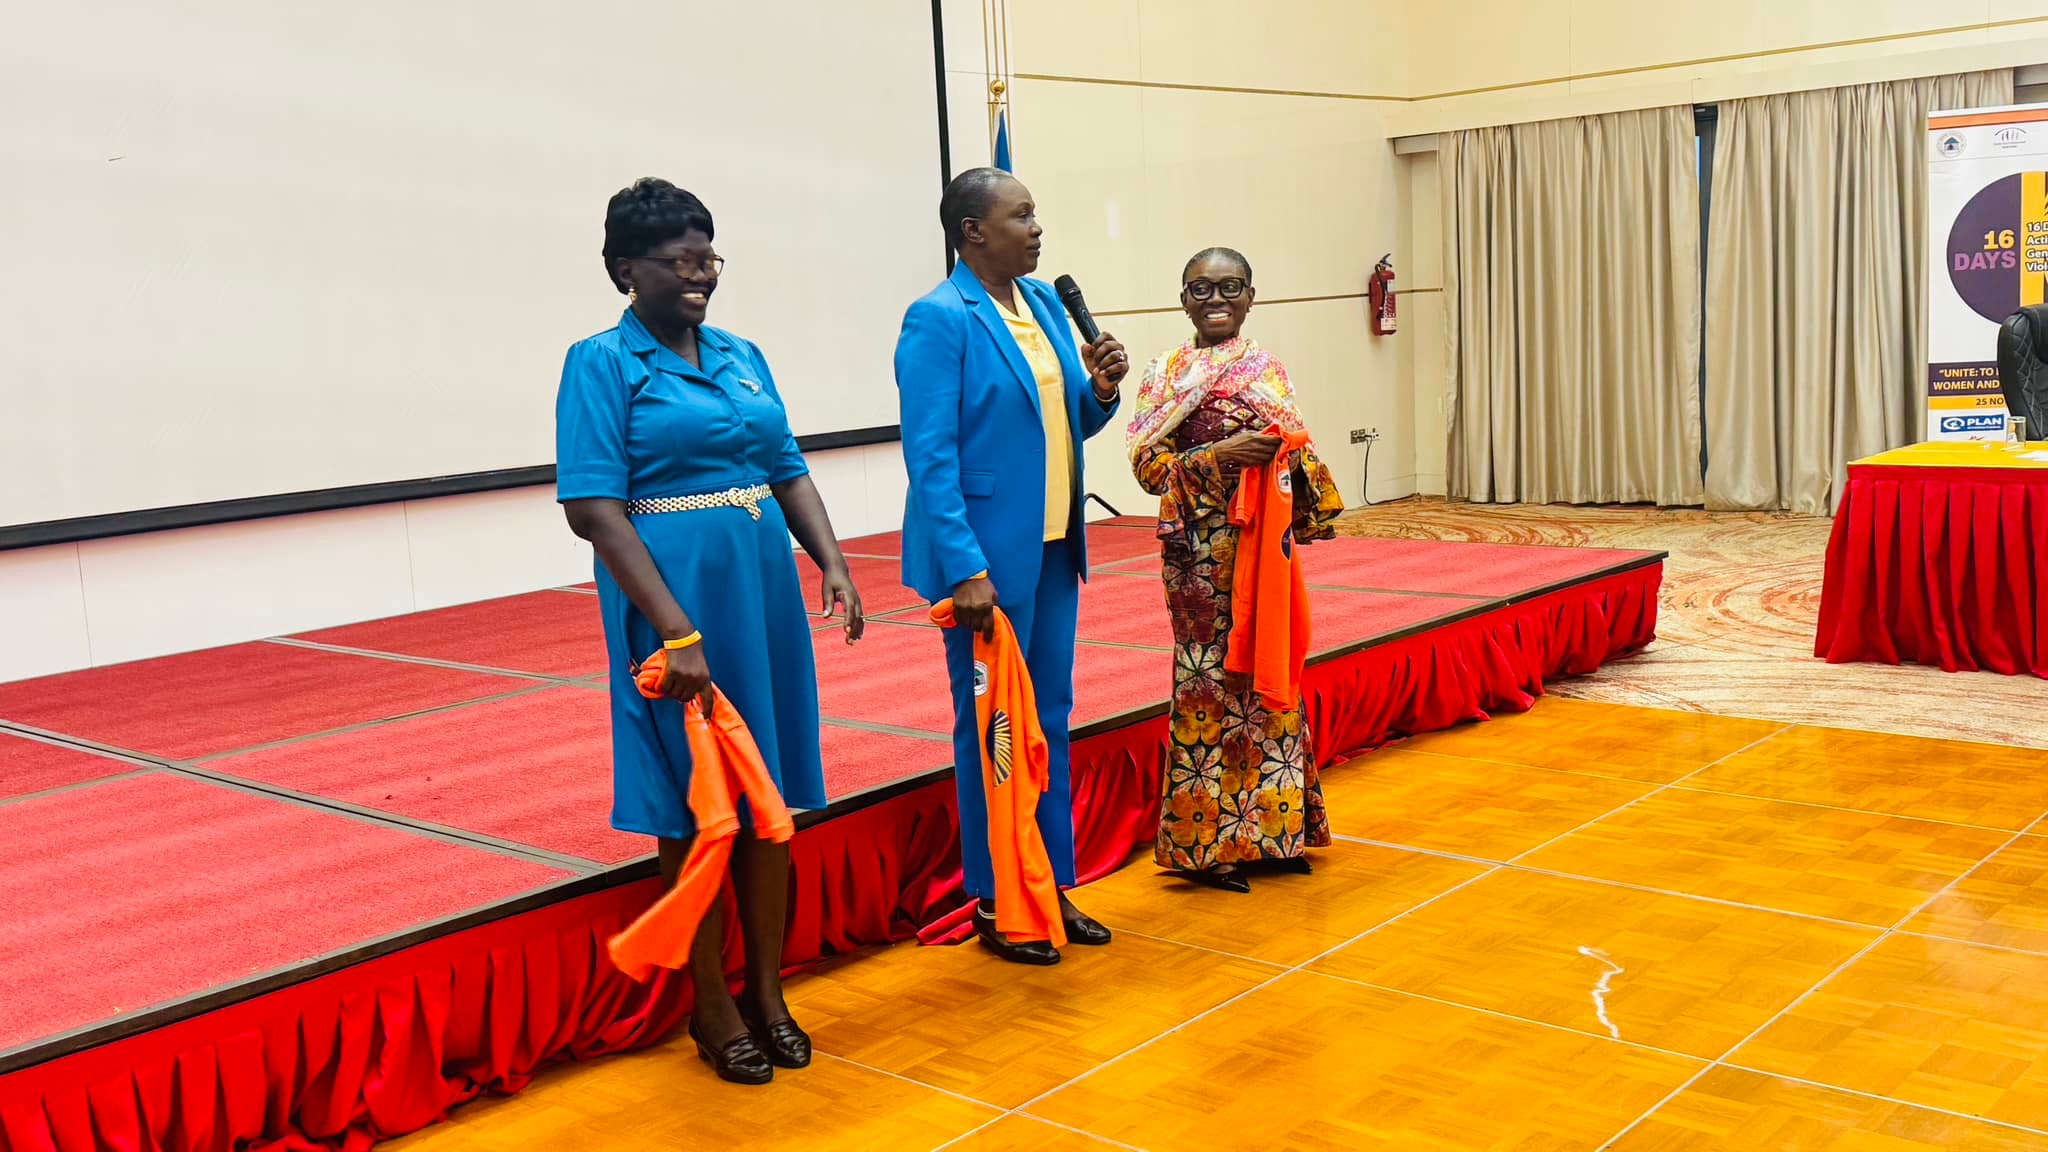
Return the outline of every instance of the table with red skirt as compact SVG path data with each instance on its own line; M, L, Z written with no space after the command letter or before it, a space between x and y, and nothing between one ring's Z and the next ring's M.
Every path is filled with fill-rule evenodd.
M1828 544L1816 650L1828 662L1920 663L1952 671L1987 671L2048 677L2048 444L1926 443L1853 462Z

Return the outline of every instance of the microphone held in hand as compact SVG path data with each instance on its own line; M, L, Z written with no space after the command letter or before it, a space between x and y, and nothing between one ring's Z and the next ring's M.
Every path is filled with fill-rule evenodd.
M1078 285L1071 276L1063 275L1055 279L1054 286L1057 294L1073 322L1081 334L1085 343L1094 344L1100 339L1101 333L1090 313Z

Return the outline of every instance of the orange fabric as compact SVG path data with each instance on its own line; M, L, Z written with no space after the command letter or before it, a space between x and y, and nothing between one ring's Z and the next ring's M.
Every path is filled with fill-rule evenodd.
M997 930L1013 941L1048 940L1057 948L1067 943L1053 868L1035 817L1039 798L1049 788L1049 747L1037 716L1035 694L1026 662L1008 618L997 609L993 643L977 633L973 641L975 703L980 739L984 792L987 798L988 840L995 888ZM944 629L958 626L950 597L933 606L930 618Z
M1306 431L1284 431L1276 426L1267 432L1283 440L1273 465L1244 469L1229 508L1229 521L1240 529L1232 588L1232 624L1225 660L1226 672L1250 675L1255 690L1270 711L1291 711L1299 704L1303 669L1311 635L1310 606L1301 562L1292 541L1293 501L1290 456L1309 442Z
M654 968L684 969L700 923L722 889L733 845L740 828L735 794L743 794L752 811L755 836L774 842L790 840L795 826L743 720L729 701L714 690L713 714L708 720L695 700L685 706L685 728L692 761L688 803L698 829L674 887L631 924L608 941L608 952L620 972L637 981L647 981ZM651 668L653 696L658 698L661 678L666 669L665 653L656 653L635 676L643 695L649 695Z

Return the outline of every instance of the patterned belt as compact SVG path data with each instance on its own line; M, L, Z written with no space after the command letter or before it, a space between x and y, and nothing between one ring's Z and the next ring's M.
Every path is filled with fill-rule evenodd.
M631 500L627 504L628 514L636 515L694 511L728 507L744 508L756 522L761 518L760 503L773 497L772 489L766 485L756 485L748 488L735 488L717 492L686 496Z

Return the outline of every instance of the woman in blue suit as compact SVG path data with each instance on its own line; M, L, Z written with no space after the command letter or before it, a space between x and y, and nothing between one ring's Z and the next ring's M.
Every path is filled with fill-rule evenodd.
M981 942L1008 961L1056 964L1060 953L1046 941L1010 941L997 931L974 693L973 635L992 632L995 607L1001 606L1025 653L1049 750L1050 787L1036 807L1037 822L1061 889L1075 884L1068 746L1079 586L1086 572L1081 443L1107 425L1119 405L1119 385L1129 368L1125 350L1111 335L1078 349L1053 289L1029 276L1038 266L1042 233L1028 189L1004 171L977 168L953 179L941 199L941 222L959 260L951 276L907 311L894 358L909 485L903 539L905 583L931 601L952 597L961 626L943 634L955 711L955 757L966 889L978 899L974 924ZM1061 897L1068 941L1086 945L1107 944L1110 933Z

